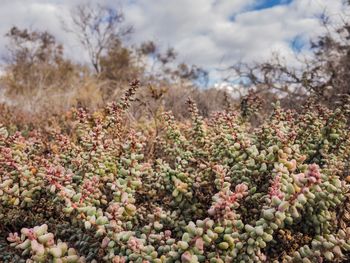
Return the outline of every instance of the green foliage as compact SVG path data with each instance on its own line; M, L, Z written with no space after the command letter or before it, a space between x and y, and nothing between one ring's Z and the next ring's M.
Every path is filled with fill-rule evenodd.
M14 258L19 262L71 262L299 262L341 262L349 259L350 241L349 213L342 204L347 201L349 184L346 171L350 148L350 140L347 122L349 110L345 107L333 111L312 103L307 104L301 113L283 110L276 104L273 114L254 130L248 122L246 106L244 113L230 111L218 112L209 119L201 118L194 102L188 101L192 121L180 123L168 112L163 114L162 129L158 136L155 154L149 157L146 150L150 142L144 133L127 124L126 113L138 85L134 82L119 104L111 104L92 114L80 109L73 112L71 129L67 130L58 127L44 130L36 129L24 135L20 131L12 132L5 124L0 127L0 252L2 261L9 262Z

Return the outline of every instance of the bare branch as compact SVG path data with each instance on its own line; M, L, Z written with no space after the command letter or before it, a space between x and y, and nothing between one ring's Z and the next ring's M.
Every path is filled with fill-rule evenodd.
M113 42L124 38L132 33L132 27L124 25L124 15L121 10L106 6L98 5L94 6L87 4L83 4L77 6L71 10L71 23L69 26L66 22L62 21L62 25L65 31L73 34L87 51L92 65L98 75L101 71L101 58Z

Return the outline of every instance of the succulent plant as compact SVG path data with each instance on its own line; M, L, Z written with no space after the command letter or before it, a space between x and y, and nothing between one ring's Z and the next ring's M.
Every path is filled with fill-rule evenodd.
M348 160L350 156L350 135L347 122L349 110L345 108L333 110L309 102L300 113L282 109L277 102L269 119L252 129L248 116L257 110L244 108L242 112L231 110L216 113L209 119L202 118L192 100L188 101L191 118L180 123L169 111L162 114L163 126L157 137L156 150L149 156L150 139L144 131L127 119L127 111L139 83L133 83L119 103L113 103L94 113L81 109L73 110L69 130L53 125L45 129L34 129L29 132L16 131L0 124L0 262L7 262L106 262L336 262L346 262L350 256L349 194ZM250 103L257 101L252 97Z

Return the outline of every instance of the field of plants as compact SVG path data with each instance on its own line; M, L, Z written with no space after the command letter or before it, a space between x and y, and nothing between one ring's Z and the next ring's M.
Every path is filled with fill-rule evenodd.
M171 112L163 112L158 126L131 122L127 112L139 83L134 82L120 100L92 113L79 108L47 121L47 125L34 127L17 125L3 114L0 129L0 262L160 262L348 262L350 254L350 214L349 173L350 136L348 125L350 109L344 106L333 111L309 99L300 113L282 109L276 101L271 116L255 128L250 123L250 116L259 109L257 101L247 99L242 111L229 110L217 112L207 119L200 116L195 103L189 99L187 105L192 119L181 122L175 120Z

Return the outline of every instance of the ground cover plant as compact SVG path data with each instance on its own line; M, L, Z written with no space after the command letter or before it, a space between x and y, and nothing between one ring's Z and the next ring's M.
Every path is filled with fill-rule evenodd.
M250 126L250 116L257 112L259 104L255 98L245 98L241 111L229 110L215 113L211 118L205 119L200 116L194 102L188 99L188 109L192 117L189 121L178 122L170 112L163 112L157 132L129 121L127 112L139 83L134 82L121 100L93 113L78 109L49 121L47 126L39 128L18 127L7 119L0 126L0 262L246 262L344 262L350 259L350 207L348 163L350 151L350 137L348 124L349 104L335 110L331 110L310 100L300 112L284 110L276 101L272 115L257 127Z

